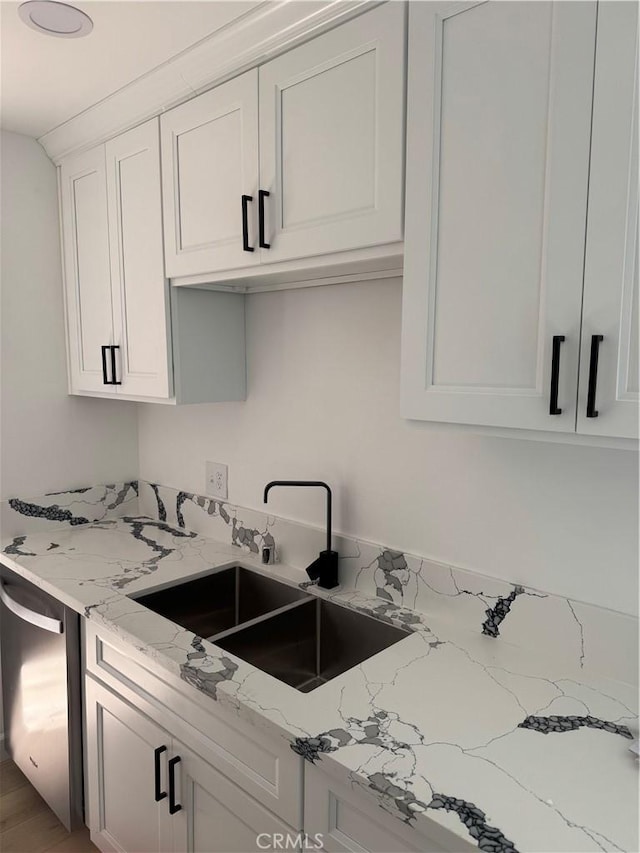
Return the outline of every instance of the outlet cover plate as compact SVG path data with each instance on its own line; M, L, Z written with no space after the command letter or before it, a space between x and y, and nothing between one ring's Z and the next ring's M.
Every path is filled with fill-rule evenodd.
M206 461L206 474L205 493L221 500L227 500L228 496L228 466L224 464L215 462Z

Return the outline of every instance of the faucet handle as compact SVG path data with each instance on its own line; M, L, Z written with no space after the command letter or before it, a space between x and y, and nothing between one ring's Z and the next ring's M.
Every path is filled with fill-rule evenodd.
M306 573L313 582L319 579L321 572L322 557L320 554L306 569Z
M332 589L338 586L338 573L339 555L337 551L329 550L320 551L318 558L307 567L306 571L311 580L318 580L318 587L325 589Z

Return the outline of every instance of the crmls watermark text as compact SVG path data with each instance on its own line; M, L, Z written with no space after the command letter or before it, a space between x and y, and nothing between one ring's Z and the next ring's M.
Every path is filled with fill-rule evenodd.
M294 850L299 849L303 851L314 850L321 850L323 846L323 836L320 832L310 836L306 833L259 833L256 838L257 847L261 850Z

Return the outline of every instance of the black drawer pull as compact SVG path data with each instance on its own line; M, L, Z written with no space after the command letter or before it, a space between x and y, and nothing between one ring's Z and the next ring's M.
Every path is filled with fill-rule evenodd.
M102 360L102 364L103 384L105 385L112 384L108 381L107 370L107 358L106 354L109 347L104 344L101 348Z
M603 335L592 335L591 341L590 364L589 370L588 389L586 416L588 418L594 418L600 416L596 407L597 375L598 369L599 347L603 339Z
M116 380L116 360L115 351L121 348L117 345L110 345L111 355L111 361L112 377L112 381L107 384L118 385L122 385L121 381Z
M169 760L168 764L169 772L169 813L172 815L176 813L182 809L182 805L175 802L175 765L181 761L181 757L177 756Z
M154 791L155 801L158 802L167 797L166 791L161 791L161 755L167 751L167 747L163 745L154 750Z
M565 340L565 335L554 335L552 341L552 361L550 391L550 398L549 415L560 415L563 409L558 407L559 378L560 360L560 351L561 345Z
M255 248L249 246L248 227L248 203L253 201L253 197L248 195L242 195L242 219L243 241L243 250L247 252L253 252Z
M258 198L259 202L259 247L268 249L272 246L265 241L265 222L264 199L270 195L269 191L259 190L259 194Z

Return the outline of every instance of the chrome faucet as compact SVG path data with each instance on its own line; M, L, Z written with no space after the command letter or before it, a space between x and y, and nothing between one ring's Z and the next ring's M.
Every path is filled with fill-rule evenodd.
M268 493L274 486L302 486L321 487L325 489L327 494L326 550L321 551L317 559L307 567L306 571L311 580L317 580L319 588L330 589L338 587L338 571L339 553L331 549L332 539L331 514L332 510L332 495L330 487L322 481L279 480L269 482L264 489L264 503L268 502Z

